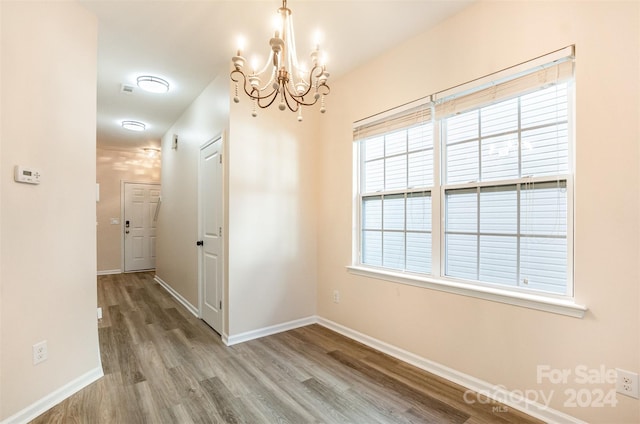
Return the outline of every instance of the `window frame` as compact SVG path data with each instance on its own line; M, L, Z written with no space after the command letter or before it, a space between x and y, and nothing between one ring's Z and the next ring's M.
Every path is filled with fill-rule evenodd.
M365 160L362 154L361 141L353 142L354 174L353 219L353 251L352 264L346 267L351 274L427 288L545 311L580 318L584 317L586 307L575 302L574 263L574 176L575 172L574 159L575 139L574 135L575 117L575 80L573 76L567 83L568 108L567 113L568 127L568 174L550 175L504 180L478 181L470 183L450 184L444 183L443 171L446 166L442 143L443 131L442 124L447 117L438 117L434 112L433 96L411 103L411 105L430 103L431 107L431 119L433 130L433 185L428 187L409 188L392 191L406 195L411 192L429 192L431 199L431 275L370 265L363 263L363 230L362 226L363 200L373 195L387 196L392 193L385 190L375 193L360 193ZM515 179L519 183L526 183L566 181L567 221L566 235L567 255L567 278L566 293L559 294L481 281L461 279L445 275L446 264L445 241L445 201L446 191L454 188L491 187L513 184ZM382 121L386 118L384 113L374 117L378 121ZM518 91L516 98L526 95L527 91ZM472 109L480 109L486 106L480 105ZM518 134L523 130L518 124ZM518 232L517 237L523 236Z

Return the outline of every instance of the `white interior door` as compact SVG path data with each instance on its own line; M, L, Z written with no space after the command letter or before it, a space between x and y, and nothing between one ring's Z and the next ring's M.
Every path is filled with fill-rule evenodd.
M200 258L200 303L201 318L221 335L222 333L223 282L223 179L221 150L222 146L222 139L218 139L213 142L204 146L200 152L199 181L199 213L201 253Z
M124 220L123 224L124 238L124 271L128 272L155 269L156 247L156 211L160 196L160 185L156 184L124 183Z

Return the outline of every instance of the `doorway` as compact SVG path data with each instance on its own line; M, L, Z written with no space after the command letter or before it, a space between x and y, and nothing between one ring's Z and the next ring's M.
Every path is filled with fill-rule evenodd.
M153 183L137 183L123 182L123 223L122 227L123 233L123 265L124 272L134 272L155 269L156 251L156 226L158 210L160 203L160 185Z

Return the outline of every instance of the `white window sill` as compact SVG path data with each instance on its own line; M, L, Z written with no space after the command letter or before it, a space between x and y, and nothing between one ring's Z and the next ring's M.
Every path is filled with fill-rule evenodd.
M587 310L586 306L576 304L573 300L557 299L533 294L513 292L497 288L486 287L422 277L404 273L375 269L356 265L347 267L348 272L357 275L437 290L482 299L554 313L577 318L583 318Z

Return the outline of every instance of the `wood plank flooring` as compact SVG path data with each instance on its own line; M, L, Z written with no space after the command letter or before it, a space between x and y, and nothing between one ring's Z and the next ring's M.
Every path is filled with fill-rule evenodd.
M156 423L196 424L201 423L349 423L362 424L415 423L450 423L454 424L511 423L525 424L542 422L498 404L467 404L463 397L465 389L358 343L318 325L312 325L226 348L215 332L188 312L154 281L152 273L98 276L98 303L103 309L103 318L98 325L104 377L32 421L37 424L52 423L115 423L119 424Z

